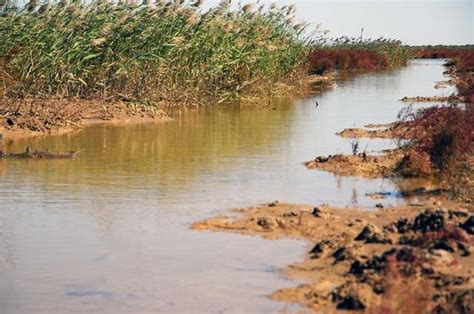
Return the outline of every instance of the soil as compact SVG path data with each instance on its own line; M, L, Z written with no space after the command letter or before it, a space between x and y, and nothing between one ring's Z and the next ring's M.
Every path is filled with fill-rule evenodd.
M422 205L395 208L363 209L332 208L327 205L314 206L289 204L274 202L255 207L235 210L238 216L213 218L193 224L195 230L227 231L261 236L267 239L289 237L307 240L310 244L304 261L287 267L285 273L292 278L303 279L308 282L294 288L280 289L270 296L276 300L298 303L318 312L330 313L339 310L396 313L442 313L461 312L472 313L474 306L473 256L472 249L474 226L473 208L454 203L434 204L429 197Z
M340 132L335 134L344 138L368 138L403 139L408 139L413 137L413 132L402 123L392 123L385 125L369 125L363 128L347 128Z
M325 156L318 156L313 160L305 162L304 165L311 170L317 169L331 172L340 176L359 176L367 178L387 177L391 177L399 175L399 166L404 158L406 153L402 150L389 150L385 154L376 156L363 153L355 155L343 155L341 154Z
M455 80L451 79L449 80L439 81L435 82L434 88L437 89L442 89L446 88L450 86L454 86L456 84Z
M336 72L332 72L325 75L312 75L308 76L305 80L305 82L309 87L310 85L310 89L307 94L313 94L321 92L322 90L331 89L337 87L337 86L336 82L335 82L339 75L340 74Z
M457 96L453 97L452 96L448 97L438 96L425 97L421 96L418 96L414 97L403 97L400 101L408 103L425 102L445 102L454 103L463 102L462 98Z
M81 129L82 127L93 124L104 123L135 123L165 121L170 119L164 112L156 106L151 105L137 104L125 101L115 101L111 102L103 101L90 101L79 99L48 99L31 98L20 100L0 100L0 133L5 140L13 140L21 138L49 135L59 135Z

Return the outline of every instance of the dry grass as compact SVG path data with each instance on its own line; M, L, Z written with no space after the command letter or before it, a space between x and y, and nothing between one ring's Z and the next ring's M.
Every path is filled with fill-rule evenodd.
M294 14L294 7L252 9L248 6L232 11L226 1L206 12L201 9L199 1L157 1L154 5L145 0L143 4L128 2L113 3L101 1L46 4L38 7L33 0L22 10L9 5L0 10L0 56L4 61L0 71L11 78L3 94L9 97L40 96L80 97L102 99L116 95L160 101L169 100L174 102L197 103L210 99L221 101L238 98L243 94L271 94L279 84L291 81L307 63L308 42L302 35L304 26L294 24L290 19Z

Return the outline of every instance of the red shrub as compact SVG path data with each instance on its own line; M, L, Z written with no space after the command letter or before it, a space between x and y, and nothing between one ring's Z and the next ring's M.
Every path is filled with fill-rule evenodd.
M326 72L337 70L373 70L387 65L387 61L385 57L372 51L357 49L322 49L318 50L314 50L310 55L310 71L314 74L322 74Z
M469 235L462 229L452 224L446 224L443 228L439 230L434 232L430 232L423 234L423 240L431 241L438 240L451 240L459 242L467 243L471 242Z
M418 152L428 154L433 167L434 167L442 172L452 166L452 164L466 159L472 152L474 140L474 107L469 104L464 108L455 105L444 107L434 107L428 108L418 111L411 115L411 119L408 123L409 127L416 130L414 139L413 140L415 148Z
M457 86L459 94L464 97L465 101L470 103L474 103L474 51L470 51L459 55L459 56L454 59L454 63L455 73L459 79Z

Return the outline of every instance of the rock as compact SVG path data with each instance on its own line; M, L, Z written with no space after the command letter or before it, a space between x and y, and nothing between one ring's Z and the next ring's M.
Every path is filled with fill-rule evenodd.
M269 229L271 225L269 221L265 218L259 218L257 222L257 226L258 225L263 228L265 229Z
M345 297L337 304L336 308L339 310L356 311L361 311L365 309L365 306L360 300L357 296L349 295Z
M441 239L437 241L432 245L432 247L433 249L438 250L443 250L454 253L455 251L455 250L450 242L442 239Z
M350 268L349 273L354 275L358 277L362 276L364 273L365 268L365 264L362 262L358 260L357 260L352 263Z
M468 233L472 235L473 233L474 235L474 217L472 214L465 222L460 225L460 227L466 231Z
M382 203L377 203L375 206L376 208L383 209L384 207Z
M459 210L450 210L448 211L449 217L449 219L452 219L456 217L460 217L465 218L463 217L467 217L470 215L467 212Z
M434 274L435 272L433 268L428 266L427 267L423 267L422 270L422 274L426 276L429 276Z
M422 233L428 232L437 231L443 228L445 224L444 217L442 213L438 211L437 212L426 210L426 211L418 215L415 219L412 225L411 229L416 232L424 232Z
M408 248L401 248L397 249L393 248L388 250L381 255L377 256L373 256L369 261L364 262L357 260L352 263L350 268L349 273L359 277L363 276L367 270L375 271L375 273L379 273L385 270L389 261L397 262L401 262L412 263L417 259L412 249Z
M318 207L314 207L312 211L312 215L315 217L319 217L317 218L321 217L322 212Z
M327 240L323 240L323 241L316 243L309 253L312 254L311 258L319 258L327 247L331 244L331 242Z
M315 162L320 163L325 163L329 161L330 157L329 155L329 157L323 156L319 156L315 158Z
M390 250L384 253L385 256L392 255L389 253L395 251L396 255L395 254L397 262L406 262L411 263L415 262L417 258L414 250L410 248L403 247L397 250Z
M379 283L378 283L374 285L373 288L374 293L379 294L381 294L385 292L385 289L383 285Z
M380 232L377 227L372 224L367 224L359 234L354 240L357 241L362 241L366 240L371 237L375 234L379 234Z
M458 250L459 250L462 257L465 257L470 255L470 251L469 247L468 247L464 244L460 242L457 242L457 244Z
M364 228L355 239L355 241L365 241L365 243L391 243L391 239L385 239L381 232L380 231L375 225L371 224L367 224Z
M449 286L459 286L465 283L469 280L469 278L458 276L451 276L443 274L440 274L433 277L434 281L434 286L437 288L441 288Z
M343 261L349 258L351 254L350 253L347 248L347 247L344 246L339 248L332 254L332 257L334 257L336 263Z
M278 201L274 201L274 202L268 204L268 207L276 207L278 203Z
M404 218L401 218L396 221L395 226L398 232L400 233L404 233L408 231L409 229L408 219Z
M7 125L7 126L11 127L15 124L13 120L11 118L7 118L5 121L5 122Z
M454 305L453 312L458 313L474 313L474 289L466 289L468 290L463 290L451 292L448 298L449 303Z

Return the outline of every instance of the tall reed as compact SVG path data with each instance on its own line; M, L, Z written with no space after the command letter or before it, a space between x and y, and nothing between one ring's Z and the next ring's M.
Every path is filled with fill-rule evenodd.
M68 3L64 0L54 4L44 3L40 5L34 0L21 9L4 0L5 4L0 11L0 59L4 59L3 76L8 82L5 94L11 97L30 95L76 96L94 98L120 95L131 97L181 102L198 101L210 98L222 100L237 98L243 93L269 93L276 84L287 80L297 73L306 63L310 41L303 36L304 25L295 25L292 21L294 13L293 7L269 8L246 6L231 10L230 1L225 1L205 13L201 7L202 1L176 0L170 1L158 0L152 4L147 0L137 5L133 0L121 1L117 3L100 0L83 3L79 0Z

